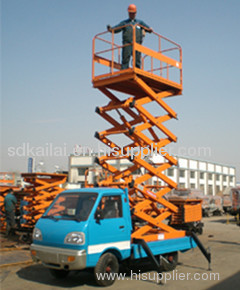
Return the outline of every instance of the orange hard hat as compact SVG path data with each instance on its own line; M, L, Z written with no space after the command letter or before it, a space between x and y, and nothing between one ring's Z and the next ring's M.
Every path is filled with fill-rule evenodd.
M137 12L137 8L135 4L130 4L128 7L128 12L131 13L136 13Z

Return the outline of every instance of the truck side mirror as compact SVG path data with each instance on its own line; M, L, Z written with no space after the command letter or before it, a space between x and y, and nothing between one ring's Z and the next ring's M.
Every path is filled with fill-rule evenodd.
M96 210L95 215L95 219L98 221L102 219L103 219L103 214L102 210Z

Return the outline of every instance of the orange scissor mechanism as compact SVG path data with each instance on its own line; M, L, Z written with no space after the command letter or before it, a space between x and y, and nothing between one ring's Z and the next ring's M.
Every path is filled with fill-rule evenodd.
M177 137L165 126L165 122L178 117L176 113L167 103L165 99L182 94L182 51L179 45L158 34L153 31L149 44L155 48L150 48L135 42L135 26L133 26L133 34L132 51L132 65L127 69L121 70L120 58L122 46L121 41L115 37L114 30L112 33L104 32L96 35L93 40L92 71L92 80L93 86L103 93L109 100L106 105L96 108L96 112L111 125L108 129L95 133L95 137L111 149L109 154L103 155L95 160L102 168L110 173L107 177L94 185L96 186L128 188L132 215L138 220L145 221L141 225L134 223L132 238L144 239L146 241L184 237L185 231L176 229L166 224L165 220L174 213L178 213L179 207L165 199L164 196L178 185L163 173L169 168L177 165L177 160L163 149L169 144L177 141ZM126 159L131 162L130 166L122 170L111 162L117 159ZM154 152L162 155L164 162L155 164L151 157ZM141 52L141 68L135 67L135 51ZM148 182L154 177L162 181L162 186L149 186ZM144 173L134 179L132 174L140 168L144 168ZM126 142L122 141L123 135Z
M39 219L56 196L63 191L62 185L66 182L67 178L67 174L42 173L25 173L21 175L28 184L24 189L24 195L23 200L27 203L23 207L24 213L22 216L22 221L21 226L24 228L33 228L38 219Z

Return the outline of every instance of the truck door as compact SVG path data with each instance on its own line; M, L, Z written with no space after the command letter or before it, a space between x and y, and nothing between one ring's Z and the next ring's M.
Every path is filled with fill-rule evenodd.
M113 195L111 196L103 196L101 200L98 205L95 215L94 219L91 219L89 226L89 237L88 254L93 254L102 253L105 249L110 248L115 248L122 251L126 252L124 250L130 251L130 238L131 232L129 222L123 215L123 204L122 195Z

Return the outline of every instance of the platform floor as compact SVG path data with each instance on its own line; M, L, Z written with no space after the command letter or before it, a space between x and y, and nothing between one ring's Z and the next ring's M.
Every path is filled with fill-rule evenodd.
M172 91L174 95L180 95L182 92L182 86L179 84L156 75L137 68L134 69L130 68L129 69L118 71L111 74L99 75L93 79L93 86L96 88L104 87L110 89L120 92L132 95L141 97L146 96L146 93L139 87L135 81L134 81L136 77L140 78L156 93L164 91Z

